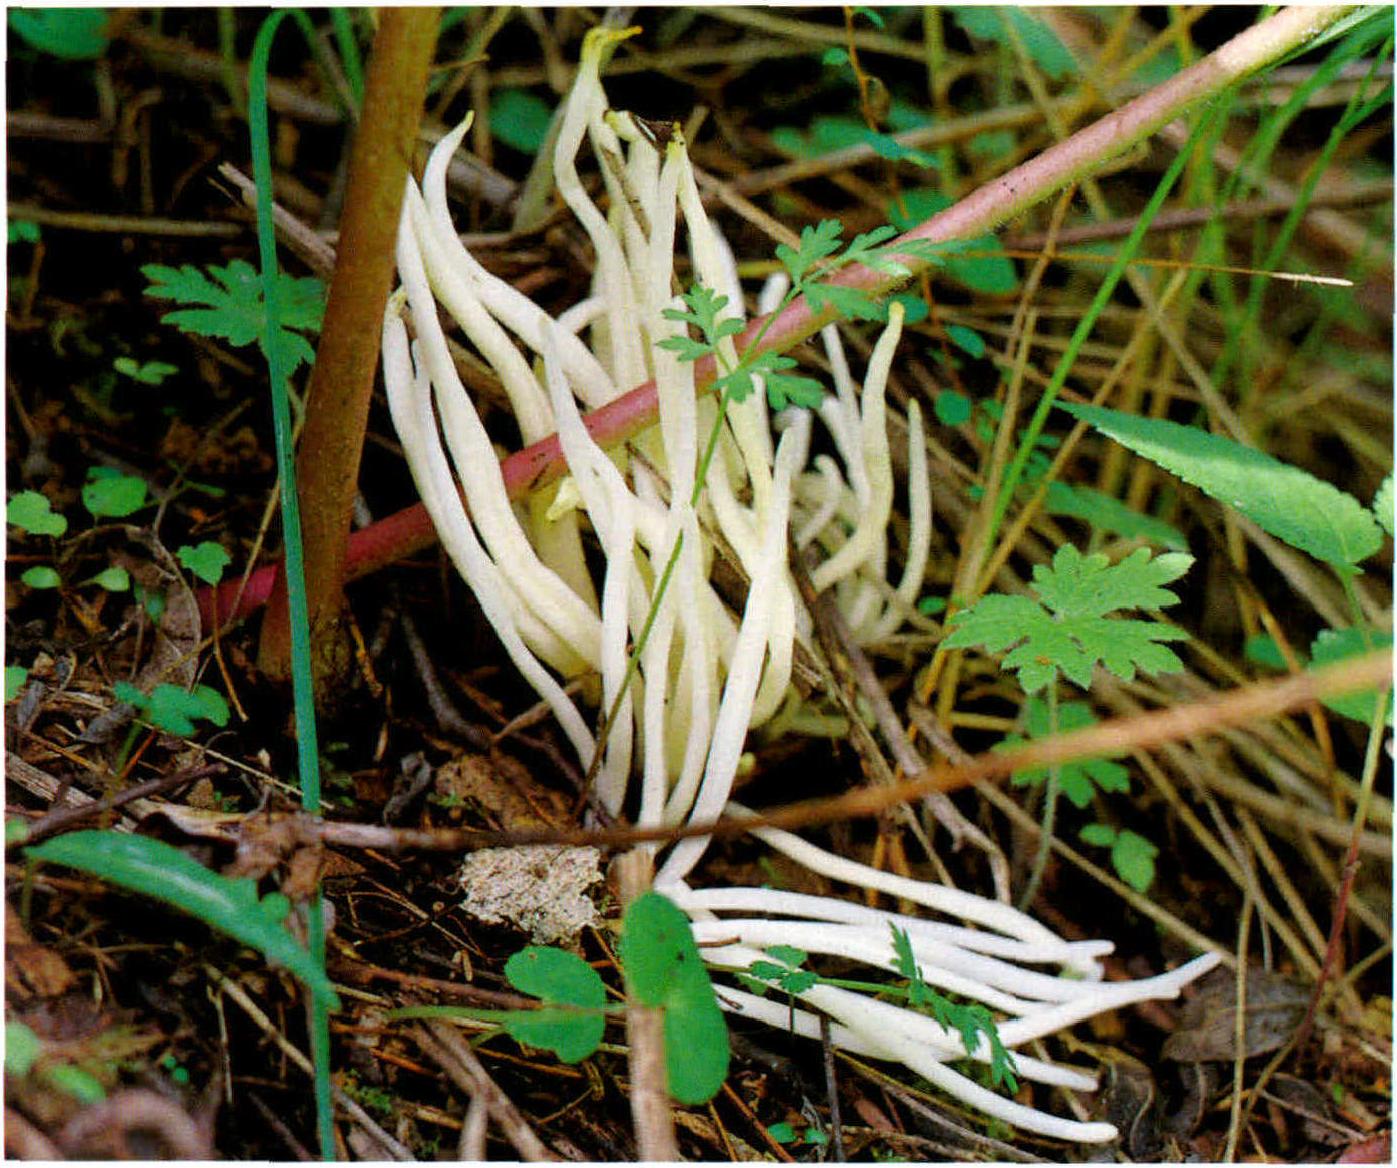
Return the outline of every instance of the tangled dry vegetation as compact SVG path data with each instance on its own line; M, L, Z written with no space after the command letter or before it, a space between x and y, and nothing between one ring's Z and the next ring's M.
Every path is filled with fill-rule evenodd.
M251 13L126 10L95 27L12 22L9 132L6 1149L18 1157L308 1158L316 1146L312 1043L295 976L339 994L330 1025L335 1154L351 1158L1075 1160L1103 1141L1120 1159L1387 1159L1390 1091L1391 784L1374 697L1266 704L1275 678L1391 642L1391 21L1358 13L1346 32L1160 131L987 235L918 249L890 239L1120 107L1253 23L1250 9L477 9L443 18L402 228L361 477L338 681L322 698L323 821L296 814L294 725L268 640L242 612L278 539L246 139ZM341 14L272 56L273 182L284 252L285 349L311 359L335 252L366 13ZM686 912L728 1018L731 1060L714 1092L683 1087L654 1060L630 916L655 857L654 887ZM1217 431L1338 487L1331 515L1306 516L1309 485L1261 506L1153 453L1082 403ZM102 882L61 846L96 827L169 843L188 870L243 880L199 920ZM576 952L631 1009L578 1048L546 1034L513 956L531 941ZM810 303L840 318L783 362L759 358L747 320ZM995 770L994 748L1114 719L1094 758ZM279 921L321 883L328 926L324 971L304 967ZM536 467L494 460L557 433L571 476L528 493ZM892 800L879 792L975 757L961 790ZM595 420L650 378L649 429ZM784 808L784 819L675 843L665 832ZM885 305L839 284L856 267L902 277ZM1327 557L1313 528L1351 520L1366 542ZM1121 248L1134 253L1110 299L1093 302ZM605 878L632 826L651 842Z

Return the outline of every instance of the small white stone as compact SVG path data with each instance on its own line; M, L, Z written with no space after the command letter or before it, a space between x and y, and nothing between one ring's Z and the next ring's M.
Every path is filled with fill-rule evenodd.
M594 847L536 846L482 849L469 855L463 864L458 878L466 892L463 907L470 916L488 923L510 923L529 933L535 944L550 944L573 939L584 927L597 923L598 911L587 890L603 880L600 852Z

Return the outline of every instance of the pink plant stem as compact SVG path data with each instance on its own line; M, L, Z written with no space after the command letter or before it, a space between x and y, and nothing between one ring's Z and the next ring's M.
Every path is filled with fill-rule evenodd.
M943 242L982 235L1086 175L1200 103L1301 46L1352 10L1352 6L1289 7L1247 30L1164 83L977 190L887 246L894 255L898 243L912 241ZM418 504L350 535L345 577L354 580L431 545L436 537L424 508ZM656 422L658 409L653 382L647 382L586 416L587 427L601 446L615 445ZM267 600L279 565L270 563L253 572L239 598L240 579L201 591L198 598L205 628L249 614ZM759 351L787 352L835 318L833 312L814 313L802 296L778 314L762 336L765 319L754 321L736 341L740 352L760 335ZM510 498L517 498L562 476L566 467L555 435L505 458L501 465ZM888 291L900 281L859 265L849 265L830 281L876 295ZM696 385L704 389L713 379L712 361L707 359L696 367ZM910 255L903 260L914 274L928 267L927 261Z

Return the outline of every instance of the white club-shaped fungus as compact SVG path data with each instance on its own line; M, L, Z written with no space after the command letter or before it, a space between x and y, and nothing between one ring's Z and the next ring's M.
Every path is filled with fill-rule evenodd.
M817 412L840 457L810 456L812 414L794 410L779 419L777 443L762 392L727 406L713 457L699 483L702 454L720 414L716 400L695 394L694 367L658 344L686 328L663 314L676 306L674 253L681 214L693 280L728 298L724 314L742 320L743 300L731 251L704 212L678 127L663 145L608 106L599 75L603 61L625 33L599 28L590 33L558 129L553 166L559 194L591 241L597 263L590 297L555 318L472 259L454 232L446 202L444 172L467 127L445 136L429 162L421 191L409 181L397 248L402 289L391 298L384 325L383 364L392 416L418 489L444 543L516 668L547 702L585 767L594 768L601 803L618 812L638 776L637 822L647 828L744 812L728 801L747 732L773 716L790 697L793 646L811 630L786 560L789 541L825 552L811 575L817 590L830 590L855 637L866 643L889 636L909 619L927 560L932 507L920 411L908 408L910 544L900 580L887 582L887 530L894 494L884 392L903 323L896 304L858 386L833 326L822 333L836 388ZM1147 998L1169 997L1217 961L1212 954L1147 982L1105 984L1099 959L1109 942L1068 942L1000 901L883 872L830 854L786 832L755 829L762 841L825 877L921 905L942 920L885 912L848 901L753 888L691 888L688 881L708 841L685 839L660 857L655 886L687 910L716 974L740 973L776 944L840 956L897 976L892 929L905 933L924 983L990 1007L1009 1050L1100 1012ZM819 1010L831 1017L833 1039L854 1053L901 1062L961 1101L1023 1129L1087 1143L1114 1139L1112 1125L1064 1119L1010 1100L950 1068L951 1061L988 1057L924 1013L822 983L799 991L800 1007L756 996L724 979L718 994L726 1009L816 1038ZM451 362L438 305L499 377L527 442L557 431L571 476L539 502L510 504L489 437ZM595 408L653 377L660 424L633 442L640 456L600 449L583 424L580 407ZM716 550L708 533L717 532L750 582L744 610L733 613L709 581ZM602 711L616 710L603 748L563 684L582 675L599 676ZM1017 1053L1016 1071L1027 1080L1089 1091L1095 1080L1085 1072ZM604 215L585 190L576 167L585 140L598 161L611 208ZM578 536L583 512L606 560L602 579L592 580ZM628 662L654 607L653 624L633 672ZM727 336L718 351L726 369L740 358ZM774 284L760 301L769 310L785 289ZM656 606L656 590L672 558L675 568Z

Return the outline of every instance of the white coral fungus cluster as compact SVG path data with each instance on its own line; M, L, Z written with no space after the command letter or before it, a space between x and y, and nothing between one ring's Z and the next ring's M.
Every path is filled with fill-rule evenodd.
M888 584L886 535L894 490L883 396L903 317L895 304L858 387L833 326L822 334L836 389L817 412L841 459L810 457L812 416L789 409L773 422L760 392L730 405L700 491L694 486L719 405L695 393L694 366L657 344L687 327L663 314L675 307L674 260L681 211L693 280L726 296L732 316L744 305L733 255L703 209L681 133L658 145L631 117L608 110L600 66L623 32L591 32L558 129L552 161L558 192L591 241L597 260L591 296L555 318L473 259L454 231L445 194L446 169L468 126L446 136L431 156L420 189L410 179L396 253L401 283L384 322L383 361L391 412L415 482L451 560L469 585L515 666L548 704L585 766L594 764L602 805L617 812L639 776L638 824L657 827L741 812L728 799L748 730L771 719L789 697L794 646L811 628L787 566L788 537L827 552L812 578L818 591L831 590L853 634L866 642L886 636L903 625L921 582L931 532L931 503L920 414L910 405L910 547L898 583ZM849 958L895 974L890 924L905 931L926 984L987 1005L1009 1050L1126 1002L1167 997L1216 962L1211 955L1148 982L1104 984L1099 960L1110 942L1068 942L999 901L895 876L837 857L785 832L759 829L754 834L815 872L923 906L954 924L875 910L847 901L752 888L690 888L686 880L707 846L704 839L682 840L661 859L654 884L688 911L700 941L716 972L746 969L774 944ZM898 1061L963 1101L1022 1129L1078 1141L1112 1140L1112 1125L1071 1121L1016 1103L950 1068L950 1061L989 1057L925 1014L853 991L817 984L799 993L802 1004L831 1017L836 1044L865 1056ZM438 304L500 378L526 443L557 431L571 475L528 504L511 504L490 439L452 363ZM660 425L634 442L641 457L597 446L580 415L653 377ZM720 983L719 999L730 1011L818 1036L818 1016ZM715 551L711 531L721 535L750 582L744 610L732 612L709 581ZM599 676L602 710L617 709L599 760L594 732L564 686L581 676ZM1096 1084L1091 1074L1015 1053L1016 1070L1027 1079L1086 1091ZM610 205L605 215L583 188L575 164L585 139L599 162ZM596 582L583 555L582 513L605 557L605 570ZM641 635L675 546L678 558L645 639ZM628 682L628 652L644 639L643 651ZM767 311L785 290L767 288L758 307ZM731 369L739 357L726 337L719 352Z

